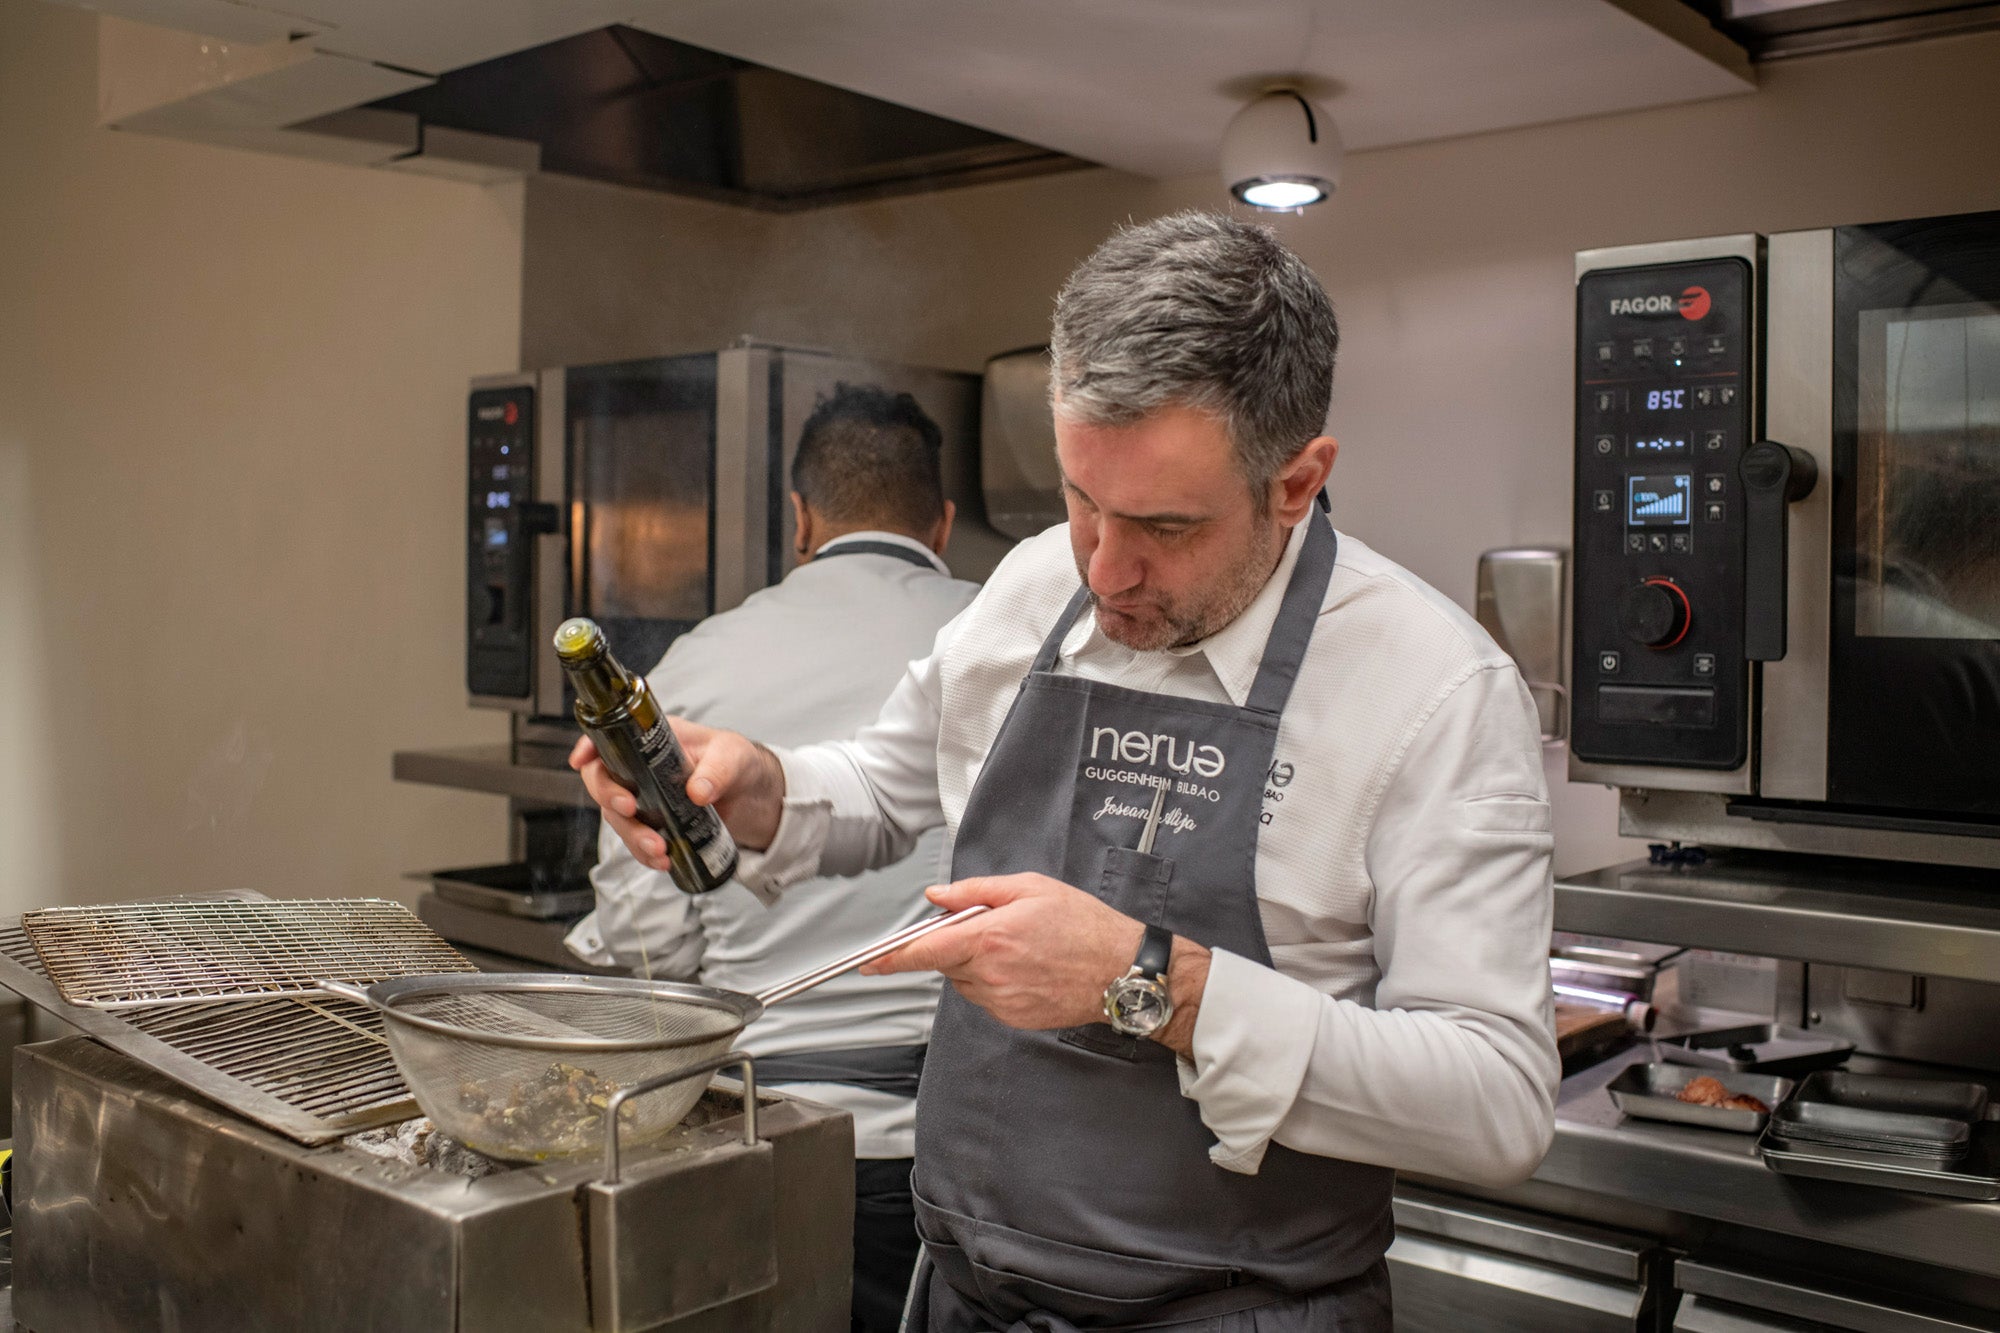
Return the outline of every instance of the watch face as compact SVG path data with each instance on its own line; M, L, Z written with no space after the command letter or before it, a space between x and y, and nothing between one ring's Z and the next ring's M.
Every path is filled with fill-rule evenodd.
M1165 988L1155 981L1145 978L1124 978L1114 983L1106 998L1106 1010L1114 1028L1128 1035L1141 1036L1150 1035L1164 1025L1171 1013L1171 1004Z

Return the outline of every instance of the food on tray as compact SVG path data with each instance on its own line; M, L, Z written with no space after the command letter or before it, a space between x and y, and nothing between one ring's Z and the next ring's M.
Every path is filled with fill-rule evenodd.
M1701 1075L1690 1080L1675 1096L1680 1101L1719 1109L1749 1111L1767 1114L1770 1108L1758 1098L1744 1094L1732 1094L1715 1076Z

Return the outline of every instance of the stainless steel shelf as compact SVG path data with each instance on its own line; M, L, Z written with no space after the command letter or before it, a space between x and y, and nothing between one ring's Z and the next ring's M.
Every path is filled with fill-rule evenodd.
M1559 930L1981 982L2000 982L2000 877L1991 872L1802 856L1723 852L1700 866L1664 867L1636 861L1566 878L1555 885L1555 925Z
M501 744L429 750L398 751L394 753L392 774L395 780L490 793L551 804L587 808L592 805L578 775L566 767L514 763L509 745Z
M1603 1196L1647 1209L1779 1233L1875 1254L2000 1278L2000 1203L1973 1202L1870 1186L1781 1175L1768 1169L1756 1154L1756 1135L1626 1119L1604 1089L1628 1064L1649 1058L1644 1045L1564 1081L1558 1098L1555 1143L1528 1185L1489 1193L1492 1198L1544 1211L1565 1212L1563 1190ZM1413 1177L1439 1190L1460 1191L1452 1182Z

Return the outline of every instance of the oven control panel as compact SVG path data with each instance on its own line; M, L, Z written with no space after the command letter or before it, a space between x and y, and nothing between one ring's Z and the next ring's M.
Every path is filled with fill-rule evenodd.
M1747 753L1749 672L1744 649L1744 502L1738 463L1753 437L1754 274L1744 259L1721 259L1588 272L1579 279L1575 463L1572 751L1593 762L1721 769L1740 767Z
M524 698L530 694L533 662L529 640L532 567L528 547L534 538L522 518L532 500L535 396L531 385L473 390L469 399L468 472L468 595L467 686L472 696Z

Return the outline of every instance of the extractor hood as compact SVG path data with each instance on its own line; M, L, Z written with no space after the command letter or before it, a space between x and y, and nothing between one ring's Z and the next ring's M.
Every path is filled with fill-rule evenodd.
M424 129L437 127L538 144L542 170L781 211L1089 166L1080 159L946 119L616 24L445 73L426 86L379 100L373 109L413 114Z

